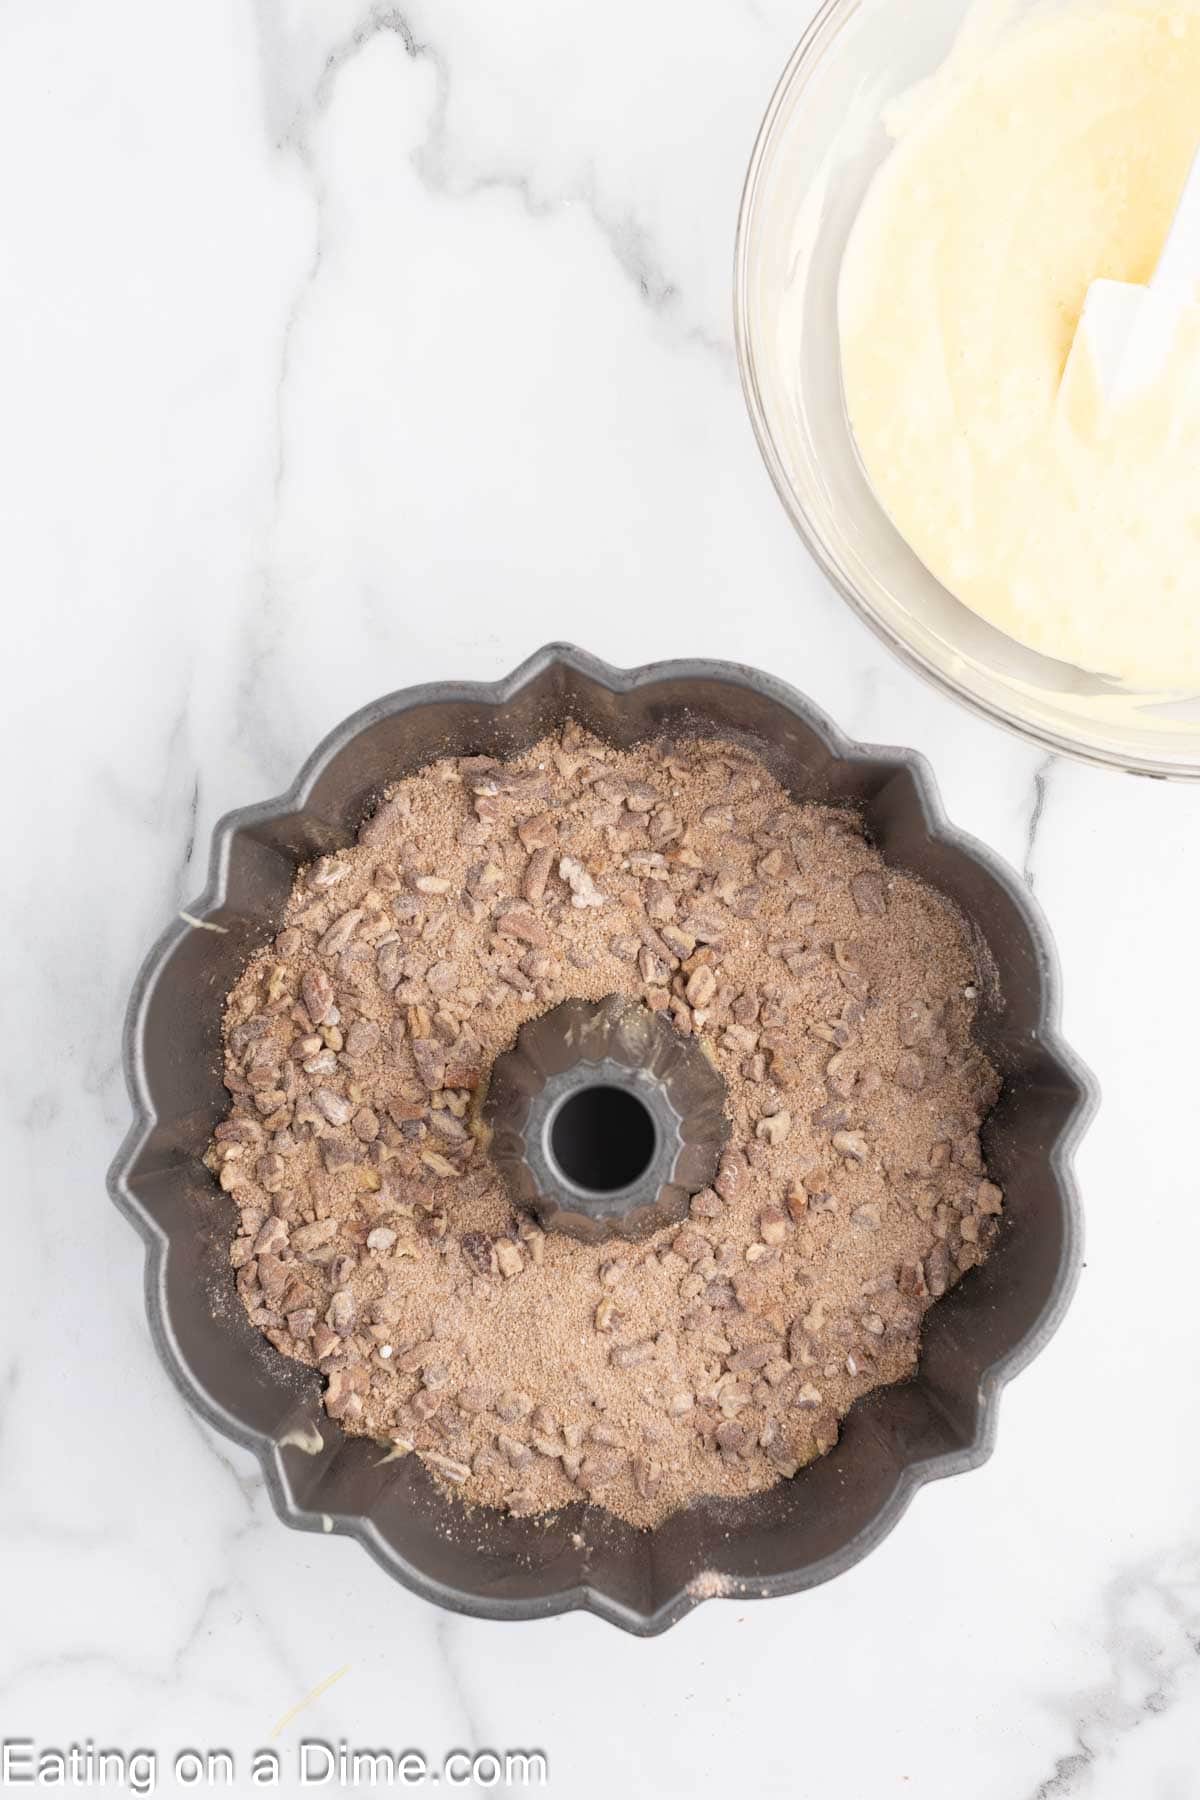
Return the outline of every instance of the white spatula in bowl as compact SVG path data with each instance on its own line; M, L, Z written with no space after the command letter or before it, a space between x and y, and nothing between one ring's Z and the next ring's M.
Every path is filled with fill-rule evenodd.
M1105 279L1094 280L1089 287L1064 376L1064 384L1077 358L1086 353L1097 372L1102 400L1110 404L1128 398L1160 372L1173 347L1184 310L1200 300L1200 150L1190 169L1162 254L1148 286Z

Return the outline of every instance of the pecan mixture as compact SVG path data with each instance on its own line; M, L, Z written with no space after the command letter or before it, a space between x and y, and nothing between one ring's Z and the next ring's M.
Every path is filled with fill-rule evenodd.
M280 1352L322 1371L329 1416L400 1454L413 1453L464 1499L533 1514L584 1498L648 1527L700 1495L745 1495L790 1475L830 1447L853 1399L914 1369L923 1311L984 1256L997 1233L1002 1194L986 1175L977 1134L1000 1083L970 1036L976 973L965 924L940 896L883 863L852 813L793 801L746 748L690 738L616 751L571 725L516 759L450 758L396 783L351 847L301 870L275 942L253 959L229 996L224 1030L231 1113L217 1129L207 1160L241 1215L230 1258L248 1315ZM525 1021L570 996L596 998L628 994L701 1038L727 1083L731 1131L714 1185L693 1196L690 1219L640 1243L582 1244L517 1215L489 1158L482 1108L491 1064Z

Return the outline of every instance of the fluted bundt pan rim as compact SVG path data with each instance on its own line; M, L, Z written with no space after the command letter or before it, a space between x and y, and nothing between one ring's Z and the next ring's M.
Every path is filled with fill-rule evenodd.
M206 890L164 931L140 970L127 1013L123 1055L134 1120L109 1174L110 1195L146 1241L146 1304L155 1345L178 1388L211 1424L256 1453L279 1517L296 1528L354 1535L396 1579L442 1606L492 1619L531 1619L582 1607L639 1636L659 1633L708 1596L748 1598L797 1592L847 1569L884 1538L924 1482L973 1469L991 1453L1001 1388L1046 1344L1067 1309L1080 1266L1080 1218L1069 1159L1097 1101L1095 1081L1058 1035L1058 962L1039 907L991 851L947 824L926 759L911 750L855 745L786 683L738 664L686 660L619 671L570 646L548 645L498 683L433 683L392 693L357 712L327 735L285 795L227 814L215 828ZM385 1467L374 1444L345 1437L320 1407L320 1377L273 1352L248 1321L213 1255L226 1204L198 1156L224 1105L216 1027L234 964L270 935L296 862L346 842L391 775L445 749L467 753L491 741L513 750L571 715L615 741L699 731L751 741L779 776L810 797L862 803L873 826L882 823L885 853L950 892L958 886L987 899L988 920L956 894L997 974L990 1020L1001 1062L1010 1051L1014 1070L994 1116L994 1153L1007 1163L1012 1216L991 1259L932 1311L917 1378L864 1397L848 1416L838 1448L793 1479L745 1502L702 1502L647 1534L577 1505L557 1525L465 1513L411 1456ZM1027 1273L1005 1294L1004 1255ZM1023 1219L1021 1181L1035 1194ZM391 740L417 745L407 762Z

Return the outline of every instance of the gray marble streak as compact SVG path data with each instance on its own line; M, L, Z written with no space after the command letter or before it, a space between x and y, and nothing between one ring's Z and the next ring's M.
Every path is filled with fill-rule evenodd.
M435 96L423 138L412 154L412 163L427 190L437 197L470 201L504 193L516 197L529 218L544 220L569 205L582 207L637 294L655 316L678 332L679 340L716 355L730 375L733 371L733 347L729 336L718 337L685 318L680 285L666 270L661 252L647 226L632 210L612 211L601 200L593 169L584 169L567 187L545 192L529 170L480 170L466 173L460 168L449 126L451 83L449 60L433 39L415 28L406 9L373 6L326 50L320 72L309 93L300 99L292 94L290 111L276 104L268 108L273 119L288 111L278 142L296 153L312 187L317 217L312 262L289 313L283 341L279 388L280 406L288 370L292 337L301 316L305 298L321 269L327 200L313 141L316 125L328 115L342 71L383 35L398 39L408 60L428 65L434 74ZM278 51L277 0L257 0L264 53ZM277 491L282 482L284 433L280 427ZM268 89L274 78L264 70Z
M1055 756L1046 755L1033 774L1033 799L1030 811L1023 856L1022 869L1023 878L1032 892L1035 888L1036 880L1034 866L1034 859L1046 806L1049 781L1055 765Z
M437 1620L434 1637L443 1672L462 1722L464 1743L483 1745L490 1743L493 1734L488 1728L490 1721L485 1722L472 1687L459 1655L459 1640L463 1630L460 1621L447 1614Z
M17 1358L13 1356L5 1362L0 1372L0 1457L4 1454L6 1437L8 1436L8 1418L11 1400L18 1383L20 1368Z
M240 1454L238 1461L251 1465L244 1468L235 1463L225 1440L195 1414L185 1407L183 1415L196 1438L208 1454L228 1476L244 1503L245 1515L238 1532L239 1542L250 1530L257 1529L265 1523L267 1493L265 1481L259 1466Z
M206 1589L193 1613L181 1623L167 1657L162 1664L114 1652L93 1649L59 1650L43 1658L23 1659L8 1672L0 1670L0 1702L10 1707L26 1688L36 1685L41 1677L67 1670L84 1670L99 1674L113 1672L143 1688L155 1690L180 1689L192 1678L187 1663L230 1587L227 1582L216 1582Z
M232 730L265 792L280 792L295 778L299 757L293 737L279 717L278 693L279 634L287 629L287 609L272 575L262 574L256 580L256 604L246 609L234 649L238 672L234 685ZM276 504L282 488L284 463L277 463ZM276 404L282 405L281 390Z
M1101 1599L1100 1643L1112 1669L1104 1681L1054 1702L1054 1710L1066 1718L1075 1748L1056 1759L1053 1771L1032 1790L1031 1800L1069 1800L1092 1789L1100 1767L1118 1761L1130 1737L1174 1709L1185 1709L1193 1720L1200 1715L1200 1539L1194 1538L1174 1550L1140 1560L1105 1583Z

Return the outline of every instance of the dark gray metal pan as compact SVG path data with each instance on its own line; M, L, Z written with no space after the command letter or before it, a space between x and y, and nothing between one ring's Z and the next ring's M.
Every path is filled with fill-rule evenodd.
M1057 1035L1057 961L1042 917L1022 885L986 849L947 826L927 764L912 751L855 746L787 685L742 666L686 660L619 672L568 646L548 646L499 683L438 683L397 692L363 709L328 736L285 796L228 815L215 830L208 886L189 911L203 926L176 919L151 951L134 987L125 1032L125 1063L135 1119L110 1173L110 1194L145 1239L147 1307L155 1342L181 1392L209 1421L259 1456L277 1512L290 1526L354 1534L396 1579L441 1605L491 1619L527 1619L583 1607L634 1633L657 1634L713 1592L745 1598L796 1592L844 1571L883 1539L923 1482L976 1468L992 1450L1000 1389L1047 1341L1067 1308L1080 1264L1080 1225L1068 1159L1095 1102L1094 1082ZM1004 1077L1001 1098L984 1131L985 1154L1007 1197L1002 1232L992 1255L928 1314L917 1376L858 1401L833 1452L767 1492L739 1502L701 1502L646 1534L581 1504L545 1523L464 1509L444 1496L414 1456L387 1462L372 1441L346 1437L321 1409L321 1377L274 1352L244 1315L226 1259L234 1213L199 1159L225 1106L219 1036L223 998L250 953L272 936L299 863L348 843L387 783L446 752L512 754L571 717L617 745L657 735L719 734L750 743L795 796L858 806L885 858L948 894L971 923L985 974L976 1035Z

